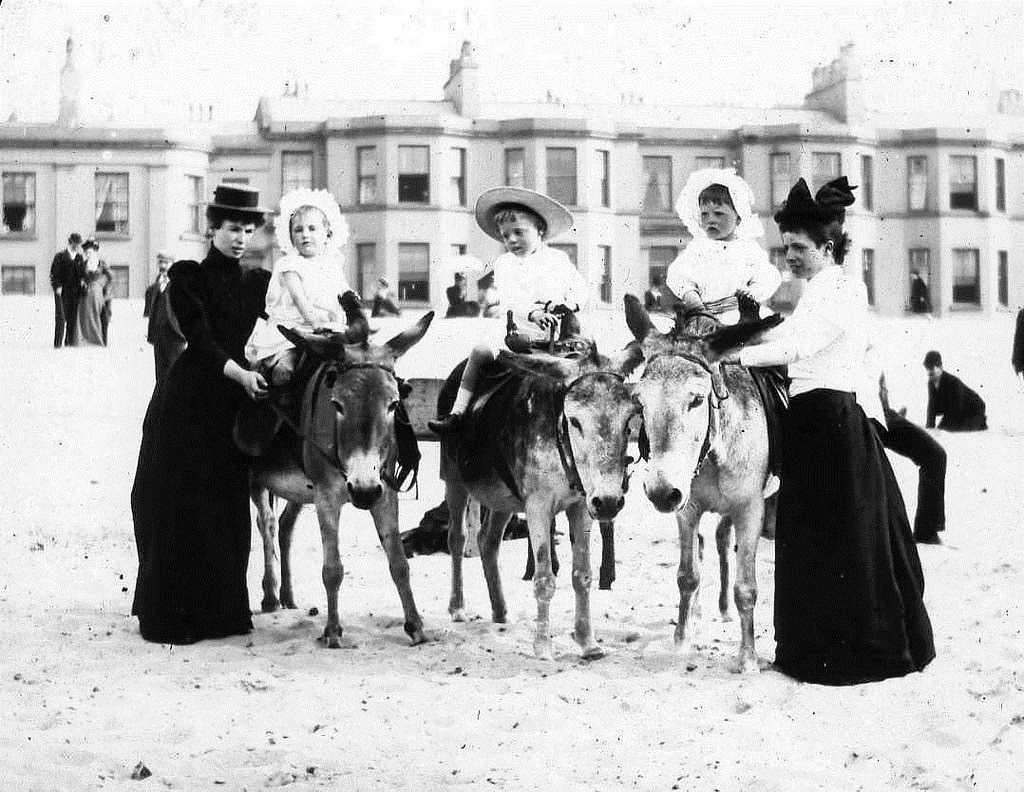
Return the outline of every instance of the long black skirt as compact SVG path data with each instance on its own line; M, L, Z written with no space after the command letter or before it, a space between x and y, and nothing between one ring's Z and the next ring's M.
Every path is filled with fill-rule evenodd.
M775 596L776 668L791 677L820 684L847 685L899 676L924 668L935 656L930 620L923 603L924 577L899 487L880 440L852 394L819 388L792 398L784 418L782 475L777 514Z
M220 374L211 372L189 348L176 360L164 382L157 384L144 422L142 443L132 494L132 507L139 561L139 568L132 613L138 617L142 636L151 641L179 644L249 632L252 627L246 576L251 537L246 460L233 445L231 434L234 411L244 396Z

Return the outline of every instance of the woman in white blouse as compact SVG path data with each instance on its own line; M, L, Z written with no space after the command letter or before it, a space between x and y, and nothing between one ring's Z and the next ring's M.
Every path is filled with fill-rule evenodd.
M783 421L783 459L777 518L775 594L776 669L797 679L821 684L844 685L884 679L922 670L935 655L931 627L923 602L924 579L901 494L882 444L855 398L867 341L865 287L859 278L846 276L841 266L850 242L843 229L845 207L853 203L852 189L844 176L826 185L813 198L803 178L793 187L783 209L776 215L791 273L807 282L793 315L761 343L746 347L731 359L748 366L789 365L791 403Z

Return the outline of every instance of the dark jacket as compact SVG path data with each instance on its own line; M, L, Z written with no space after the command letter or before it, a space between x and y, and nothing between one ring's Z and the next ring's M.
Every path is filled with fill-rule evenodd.
M169 298L169 284L162 292L159 288L159 284L155 282L145 290L144 317L148 317L147 334L147 341L154 344L162 340L179 342L184 344L185 338L171 309Z
M68 250L64 249L58 252L54 257L51 264L50 275L51 286L54 290L61 288L70 293L80 293L83 288L82 282L84 275L84 257L80 254L72 257Z
M1018 313L1016 319L1016 324L1013 342L1012 363L1015 372L1018 373L1024 371L1024 307Z
M981 397L955 376L943 371L937 384L928 383L928 393L927 428L936 428L936 416L942 416L937 428L951 431L973 431L986 429L987 425L985 404Z

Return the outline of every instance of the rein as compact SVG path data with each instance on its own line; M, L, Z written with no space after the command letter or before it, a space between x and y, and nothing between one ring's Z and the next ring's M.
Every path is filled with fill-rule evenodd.
M561 463L571 490L581 495L585 494L572 448L569 432L568 421L565 414L564 402L570 391L586 378L591 378L599 376L611 376L625 383L625 377L617 372L603 371L595 371L582 374L571 382L562 395L562 406L556 425L556 445ZM628 473L624 476L628 481Z

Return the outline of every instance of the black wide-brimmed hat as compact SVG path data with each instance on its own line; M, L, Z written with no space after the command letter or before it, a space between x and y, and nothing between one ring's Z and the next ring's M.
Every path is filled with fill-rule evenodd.
M783 206L773 217L777 224L791 226L808 222L826 224L836 221L842 223L845 219L845 209L854 203L855 198L852 192L856 187L849 184L847 177L843 176L824 184L813 198L805 180L801 177L791 189Z
M258 222L265 219L265 215L272 210L259 206L259 195L258 191L246 188L221 184L215 188L213 200L207 206L225 210L248 217L252 217L253 221Z

